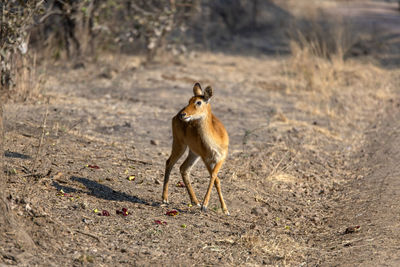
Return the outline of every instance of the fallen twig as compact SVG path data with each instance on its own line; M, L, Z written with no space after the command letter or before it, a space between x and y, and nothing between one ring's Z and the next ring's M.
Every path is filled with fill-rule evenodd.
M75 229L70 229L78 233L80 233L84 235L86 235L95 239L100 243L103 245L105 245L103 241L97 236L87 232L81 230Z
M125 159L123 160L127 161L131 161L136 163L140 163L146 165L152 165L152 163L136 159L129 158L126 154L125 152Z

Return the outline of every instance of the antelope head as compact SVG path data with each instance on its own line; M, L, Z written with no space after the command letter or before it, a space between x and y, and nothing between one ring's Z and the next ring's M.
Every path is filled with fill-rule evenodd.
M213 94L213 90L211 86L209 86L203 91L199 83L196 83L193 88L194 96L190 98L188 105L181 111L179 115L180 119L186 122L194 120L204 119L211 111L211 107L209 101Z

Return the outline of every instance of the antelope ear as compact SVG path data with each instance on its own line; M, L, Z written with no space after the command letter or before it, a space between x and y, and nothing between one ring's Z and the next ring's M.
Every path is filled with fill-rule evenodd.
M208 86L204 91L204 99L207 103L212 96L213 96L213 90L211 86Z
M199 83L196 83L193 88L194 97L195 96L199 96L203 95L201 87Z

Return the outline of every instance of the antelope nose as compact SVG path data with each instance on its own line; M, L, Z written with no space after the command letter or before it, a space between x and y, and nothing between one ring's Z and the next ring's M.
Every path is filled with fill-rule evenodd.
M187 113L180 113L180 117L181 119L185 118L186 114Z

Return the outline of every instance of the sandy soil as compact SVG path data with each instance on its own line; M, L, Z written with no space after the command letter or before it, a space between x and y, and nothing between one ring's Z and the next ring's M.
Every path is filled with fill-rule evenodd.
M311 266L398 265L400 260L398 228L400 137L398 118L400 114L398 91L399 72L394 69L385 69L353 60L343 63L319 63L300 57L255 57L196 52L183 57L143 67L140 57L113 55L79 65L69 63L56 65L47 70L43 93L31 103L9 103L5 108L7 189L12 209L31 237L34 245L19 244L11 232L2 232L0 242L0 263L21 266L68 266L205 265L232 265ZM214 87L213 111L226 126L231 140L229 156L220 173L223 191L231 216L222 215L215 189L212 194L209 212L201 213L197 207L190 207L186 190L177 184L181 180L177 164L171 175L170 206L161 206L161 195L164 164L170 153L171 139L170 120L191 96L193 83L198 81ZM192 172L191 180L198 196L204 196L209 179L203 164L198 163ZM127 217L115 212L123 208L128 210ZM169 210L178 210L177 216L166 216ZM111 216L98 216L105 209Z

